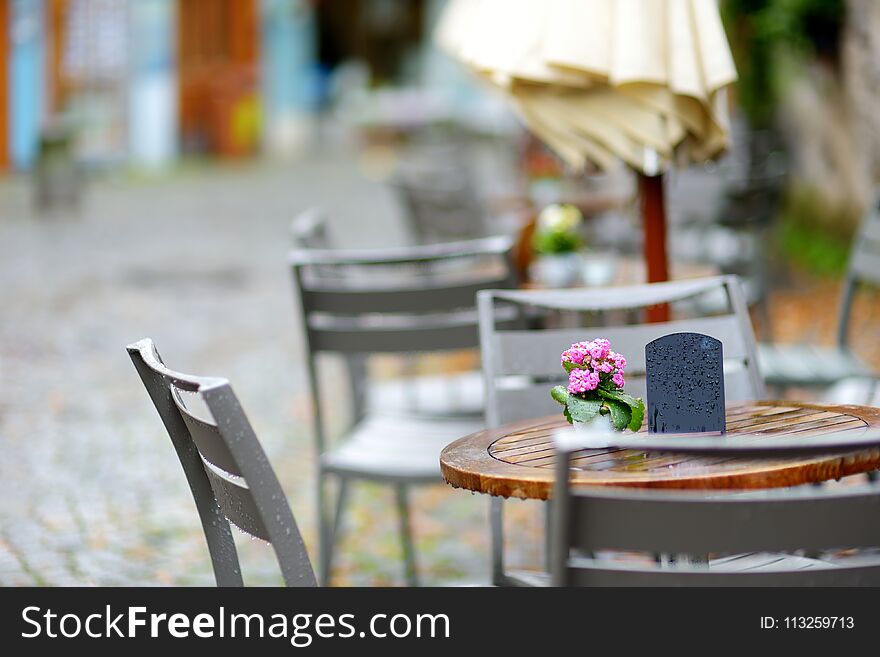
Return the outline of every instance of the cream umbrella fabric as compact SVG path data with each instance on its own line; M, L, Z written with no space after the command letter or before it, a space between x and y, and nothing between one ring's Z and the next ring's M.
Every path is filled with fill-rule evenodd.
M668 162L702 161L719 155L727 145L729 127L723 88L735 80L736 73L715 0L451 0L436 33L440 45L490 82L506 91L530 129L572 166L583 168L589 161L606 170L620 159L639 171L653 176Z

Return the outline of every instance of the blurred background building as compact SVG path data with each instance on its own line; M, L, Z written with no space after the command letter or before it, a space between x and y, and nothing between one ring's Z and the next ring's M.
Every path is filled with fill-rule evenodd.
M438 121L456 112L463 119L462 95L473 96L473 84L456 67L438 55L429 37L444 1L349 0L83 0L0 0L0 89L0 169L30 170L38 159L41 135L60 124L74 135L76 158L96 168L125 162L140 167L162 167L181 155L243 156L263 151L277 155L294 151L310 138L316 115L334 103L349 102L358 109L360 122L387 120L396 113L412 122ZM358 92L379 88L397 90L368 99ZM414 91L432 89L430 100Z

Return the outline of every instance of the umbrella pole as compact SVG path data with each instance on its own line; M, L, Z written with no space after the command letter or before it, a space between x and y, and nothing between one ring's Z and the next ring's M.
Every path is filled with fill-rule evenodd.
M644 251L647 273L647 283L669 281L667 248L666 247L666 214L662 173L653 177L639 173L639 190L644 229ZM660 322L669 321L669 307L667 303L649 308L647 312L647 322Z

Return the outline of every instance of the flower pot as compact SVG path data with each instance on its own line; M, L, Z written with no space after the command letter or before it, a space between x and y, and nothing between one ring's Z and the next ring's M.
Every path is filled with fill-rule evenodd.
M577 422L573 423L573 427L581 436L586 435L595 437L596 441L596 447L601 448L609 445L609 441L614 434L619 433L614 427L611 420L610 415L598 415L588 422Z
M549 288L559 288L570 287L580 282L582 277L583 259L579 253L573 252L561 254L541 255L531 265L530 278L542 286Z

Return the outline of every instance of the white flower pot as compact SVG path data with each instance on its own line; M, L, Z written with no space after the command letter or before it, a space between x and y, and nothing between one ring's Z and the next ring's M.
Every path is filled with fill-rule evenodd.
M573 253L541 255L532 263L530 274L534 281L547 288L559 288L570 287L581 282L583 259L579 253Z

